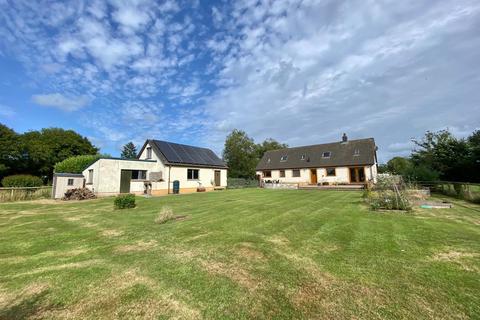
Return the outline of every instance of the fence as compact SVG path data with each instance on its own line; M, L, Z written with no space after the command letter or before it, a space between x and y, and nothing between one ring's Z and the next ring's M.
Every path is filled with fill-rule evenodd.
M0 202L21 201L28 200L32 200L44 198L50 198L52 193L52 186L45 186L43 187L24 187L4 188L0 188Z
M416 183L422 186L430 188L431 192L438 193L476 203L480 203L480 184L460 182L436 181L420 181Z
M259 186L259 184L258 180L253 179L235 178L228 178L227 181L227 185L229 189L248 188L255 188Z

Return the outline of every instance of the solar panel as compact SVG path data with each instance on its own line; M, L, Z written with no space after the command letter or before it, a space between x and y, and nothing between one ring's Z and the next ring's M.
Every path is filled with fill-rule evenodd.
M225 163L221 159L216 156L214 152L209 149L191 146L172 143L164 141L155 140L153 141L163 154L166 158L168 162L175 163L191 164L202 165L225 166Z

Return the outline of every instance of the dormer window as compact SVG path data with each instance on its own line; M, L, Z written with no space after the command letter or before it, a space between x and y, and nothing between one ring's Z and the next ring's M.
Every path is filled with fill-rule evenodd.
M280 161L284 162L287 161L288 156L287 155L283 155L280 160Z
M329 151L325 152L323 152L322 157L323 158L330 158L331 156L331 152Z
M359 156L360 154L360 150L359 149L355 149L354 152L354 156Z
M306 155L304 154L302 154L300 158L300 160L305 160L306 159Z
M152 157L152 149L151 147L147 147L146 150L147 150L146 153L146 157L147 159L151 159Z

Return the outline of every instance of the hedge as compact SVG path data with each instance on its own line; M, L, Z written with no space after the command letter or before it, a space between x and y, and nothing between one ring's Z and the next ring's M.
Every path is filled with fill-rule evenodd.
M10 176L4 177L2 180L2 185L5 187L39 187L43 185L43 182L41 178L36 176L28 175L12 175Z
M82 173L85 169L96 161L101 158L101 155L80 155L71 157L70 157L62 161L55 164L54 171L56 173Z

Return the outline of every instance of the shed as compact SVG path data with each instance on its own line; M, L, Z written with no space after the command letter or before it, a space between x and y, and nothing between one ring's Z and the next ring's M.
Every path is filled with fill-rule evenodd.
M85 188L85 179L82 174L68 173L55 173L53 177L52 196L55 199L60 199L64 196L66 191L70 189L79 188Z

